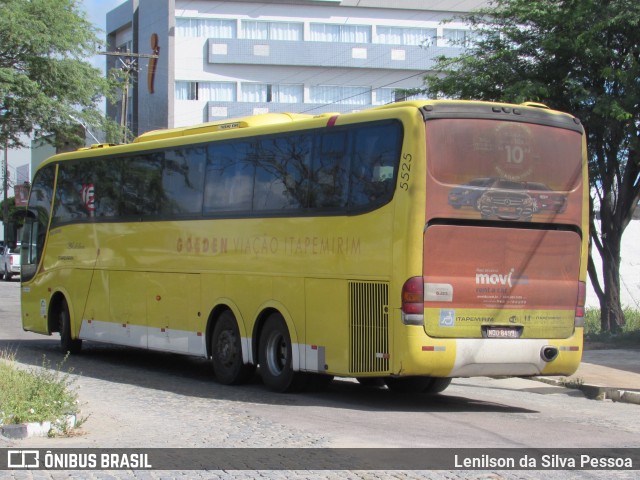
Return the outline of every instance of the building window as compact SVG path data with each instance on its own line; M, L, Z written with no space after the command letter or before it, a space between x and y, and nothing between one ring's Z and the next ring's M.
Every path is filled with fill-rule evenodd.
M235 20L208 19L186 18L176 18L176 37L194 37L217 38L236 38L237 25Z
M391 88L379 88L374 91L374 97L373 104L378 105L384 105L392 103L395 101L395 89Z
M198 82L176 81L176 100L198 100Z
M371 89L367 87L345 86L327 86L320 85L316 86L311 86L309 90L309 103L334 104L365 105L371 104Z
M365 25L344 25L328 24L312 23L310 26L310 41L331 42L360 43L371 43L371 26Z
M445 45L451 47L458 47L460 48L469 46L471 40L471 36L469 30L459 29L443 29L443 37L445 41Z
M277 40L300 41L303 39L303 24L292 22L272 22L250 21L242 21L241 28L242 38L248 39L265 40Z
M133 51L133 40L129 40L116 47L116 52L123 53L129 53Z
M211 101L236 101L236 84L233 82L199 82L200 100Z
M241 83L241 101L245 102L262 103L303 103L303 85L287 85L248 83Z
M277 86L277 91L274 96L276 102L281 103L304 103L304 88L302 84L282 84Z
M236 84L232 82L202 82L180 81L176 81L176 99L181 100L223 101L236 101Z
M405 28L385 26L378 26L376 43L395 45L403 45L430 46L434 44L437 37L437 29L433 28Z

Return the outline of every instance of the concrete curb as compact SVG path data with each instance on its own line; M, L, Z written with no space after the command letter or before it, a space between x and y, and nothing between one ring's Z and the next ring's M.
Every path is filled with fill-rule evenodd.
M640 391L609 387L605 387L568 381L566 378L534 377L538 381L552 385L581 390L588 399L597 400L611 400L615 402L636 404L640 406Z
M53 422L49 421L38 423L34 422L30 423L0 425L0 435L10 439L23 439L35 437L47 437L62 434L66 431L74 428L77 420L76 415L68 415L65 419L61 419Z

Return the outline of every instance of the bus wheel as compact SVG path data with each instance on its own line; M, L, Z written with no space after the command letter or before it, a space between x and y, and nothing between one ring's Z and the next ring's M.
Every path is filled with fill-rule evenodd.
M213 370L218 381L223 384L230 385L244 383L254 371L254 366L243 363L242 354L241 339L236 320L232 312L226 310L218 320L213 331L211 339L211 349Z
M388 377L384 379L384 381L389 389L394 392L401 393L421 393L427 391L431 384L433 379L429 377L411 376L407 377Z
M452 378L432 378L432 380L428 387L424 391L424 393L431 394L437 394L442 392L451 384Z
M60 305L60 309L58 315L58 320L61 342L61 348L64 353L76 354L80 352L82 345L82 339L73 339L71 333L70 316L67 303L64 299Z
M259 348L259 355L260 373L264 383L270 390L283 393L302 390L306 385L307 375L301 372L294 372L292 366L292 349L290 336L285 322L280 314L274 313L267 319L260 337Z

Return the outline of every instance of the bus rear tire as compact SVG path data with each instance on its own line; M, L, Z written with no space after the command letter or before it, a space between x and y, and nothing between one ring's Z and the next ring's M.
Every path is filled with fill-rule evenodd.
M82 340L72 338L71 331L70 316L68 306L66 301L62 299L58 316L58 320L60 335L62 353L78 354L81 350L82 344Z
M386 377L384 381L388 388L395 393L424 393L430 386L433 380L431 377L411 376L406 377Z
M433 378L430 384L424 392L428 394L438 394L442 392L451 384L452 378Z
M243 363L241 339L235 316L229 311L224 311L216 323L211 338L211 359L213 368L217 381L225 385L235 385L245 383L256 368L252 365Z
M292 365L292 346L289 332L283 317L278 313L272 313L267 320L261 334L259 344L259 355L260 373L266 388L279 393L299 391L306 387L308 376L301 372L294 372Z

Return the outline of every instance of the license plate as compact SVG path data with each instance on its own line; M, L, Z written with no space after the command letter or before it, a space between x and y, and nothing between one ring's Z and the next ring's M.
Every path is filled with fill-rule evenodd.
M511 339L520 338L522 332L522 328L497 327L488 327L485 329L486 337L489 338L500 338Z

